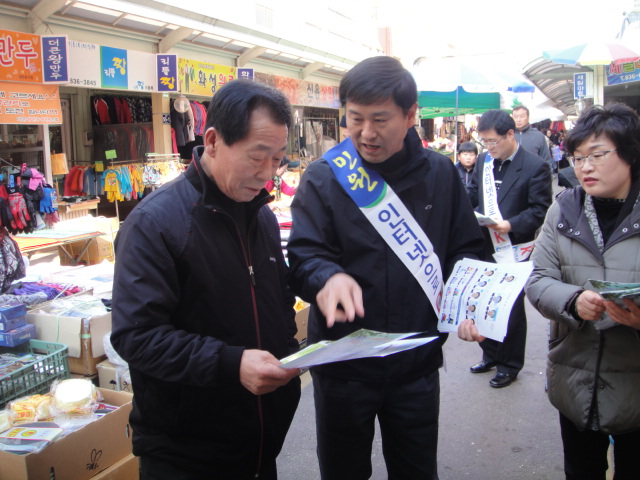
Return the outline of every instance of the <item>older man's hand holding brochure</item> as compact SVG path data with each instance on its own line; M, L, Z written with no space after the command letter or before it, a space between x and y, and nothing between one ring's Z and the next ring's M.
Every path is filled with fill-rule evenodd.
M410 333L387 333L364 329L359 330L336 341L324 341L313 344L294 354L282 359L280 366L284 368L302 368L329 363L367 357L382 357L429 343L437 337L418 338L412 339L407 338L420 334L416 332Z

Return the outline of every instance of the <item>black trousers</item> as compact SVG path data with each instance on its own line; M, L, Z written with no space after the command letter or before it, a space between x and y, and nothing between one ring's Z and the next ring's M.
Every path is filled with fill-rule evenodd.
M382 438L382 448L389 480L438 480L436 462L440 389L439 384L439 372L435 371L412 382L382 384L345 380L314 373L313 378L319 462L322 480L366 480L372 475L371 455L376 416L379 422Z
M480 345L483 351L483 360L486 362L497 362L497 371L508 374L515 378L524 366L527 329L527 323L524 300L526 299L522 291L514 303L509 319L507 333L502 343L488 338L481 342Z
M567 480L605 480L608 466L607 453L610 443L609 435L600 432L590 431L581 431L567 418L560 413L560 422L564 451L564 467ZM640 431L623 434L612 435L614 450L613 449L615 468L613 480L635 480L640 479L640 464L638 457L640 450Z
M150 457L140 457L140 480L239 480L243 479L250 480L277 480L277 472L275 460L268 465L264 466L259 477L253 475L241 476L231 473L225 474L216 471L212 467L209 472L203 468L197 467L188 463L180 464L163 461Z

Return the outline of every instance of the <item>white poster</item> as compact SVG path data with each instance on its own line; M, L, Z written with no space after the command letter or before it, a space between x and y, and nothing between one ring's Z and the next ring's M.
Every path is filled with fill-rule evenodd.
M69 85L72 86L90 88L100 88L101 84L101 74L100 45L72 40L68 40L69 72Z
M137 91L154 92L158 91L157 86L157 77L156 70L157 66L156 55L154 54L131 50L127 50L128 62L128 89Z

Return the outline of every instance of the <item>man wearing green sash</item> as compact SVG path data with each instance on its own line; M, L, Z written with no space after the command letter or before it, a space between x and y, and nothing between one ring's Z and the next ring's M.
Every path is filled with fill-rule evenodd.
M455 168L449 159L423 147L414 127L417 104L417 89L413 77L396 59L375 56L360 63L345 75L340 84L340 98L345 110L350 137L308 166L292 204L293 228L288 246L293 291L312 304L308 335L310 341L335 340L361 328L394 333L419 332L440 338L416 349L380 358L368 358L328 364L312 368L320 469L323 479L361 480L371 477L371 447L377 418L380 424L388 479L438 479L436 462L439 404L439 369L442 365L442 346L447 336L437 332L437 317L443 285L457 260L464 257L477 258L482 254L483 237Z

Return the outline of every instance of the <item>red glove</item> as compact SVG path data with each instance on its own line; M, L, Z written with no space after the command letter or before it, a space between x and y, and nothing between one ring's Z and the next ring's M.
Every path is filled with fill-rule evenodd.
M12 223L12 228L20 230L24 229L30 219L25 200L22 194L18 193L14 193L9 195L9 201L11 213L13 214L14 220Z

